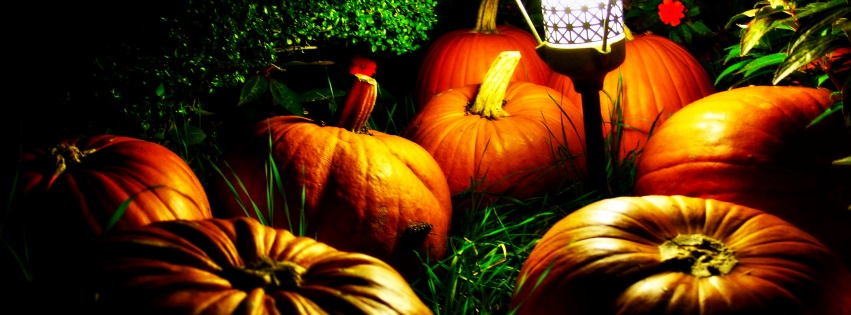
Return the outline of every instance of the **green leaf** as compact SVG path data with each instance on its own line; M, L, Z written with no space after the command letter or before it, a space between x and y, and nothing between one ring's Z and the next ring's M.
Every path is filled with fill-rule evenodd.
M299 98L301 102L313 102L318 101L329 100L333 98L344 96L346 95L346 91L340 90L334 90L330 88L324 88L320 89L316 89L308 91L302 94Z
M844 158L836 160L831 163L834 165L838 165L851 166L851 156L849 156Z
M843 37L835 36L827 36L823 37L817 37L810 40L801 42L780 64L773 78L773 84L776 84L793 72L810 63L824 56L847 43Z
M830 107L814 119L808 124L806 128L809 128L817 124L826 118L835 113L841 112L841 108L840 108L839 104L834 104L834 105Z
M303 106L297 94L283 84L273 79L270 82L271 92L275 103L281 105L293 114L300 116L304 114Z
M806 24L798 30L794 36L797 38L790 47L790 51L796 50L799 45L806 41L811 39L814 34L820 33L831 28L836 22L844 20L846 16L851 15L851 4L849 6L832 11L825 16L813 16L811 19L801 20L801 22ZM813 24L805 23L813 20Z
M725 64L731 60L735 58L739 58L741 49L740 51L741 46L739 45L734 45L727 48L728 52L727 56L725 58L724 62Z
M687 24L693 31L696 34L700 37L707 36L713 34L713 31L706 26L703 22L699 21L696 21L692 22L688 22Z
M781 52L782 53L775 53L759 57L751 61L746 65L742 69L746 78L751 76L755 73L768 67L774 66L779 64L783 62L786 58L786 54Z
M165 89L164 82L161 82L157 88L156 91L156 95L160 97L163 97L165 94Z
M258 99L267 91L269 84L268 79L263 76L258 75L248 78L243 86L239 99L238 106L254 101Z
M715 84L716 85L725 77L740 70L745 65L751 61L749 60L743 60L745 61L740 61L731 65L726 68L718 75L716 79Z
M740 44L741 48L740 52L740 56L745 56L759 42L763 35L772 30L777 23L777 21L765 18L767 19L756 19L750 22L746 30L742 36Z
M202 142L206 139L206 135L203 130L197 127L190 125L186 125L182 127L183 131L183 135L182 139L186 144L191 145L198 144Z

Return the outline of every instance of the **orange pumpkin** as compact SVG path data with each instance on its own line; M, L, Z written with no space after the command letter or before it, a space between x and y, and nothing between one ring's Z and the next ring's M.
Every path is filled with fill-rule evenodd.
M482 83L448 90L436 96L412 120L402 135L425 148L435 159L445 174L452 194L457 194L471 189L492 194L487 199L494 200L494 195L502 195L522 199L542 195L559 187L564 180L576 179L578 173L575 169L584 169L584 159L577 158L584 150L582 144L583 127L580 109L571 103L559 104L555 100L562 98L559 93L545 86L526 82L508 82L514 68L521 56L519 52L509 51L501 54L496 60Z
M603 89L600 93L602 115L604 123L604 135L609 135L612 128L622 126L623 132L619 133L620 137L619 155L623 158L631 151L639 153L646 143L652 128L657 127L666 121L670 115L690 103L715 92L713 82L704 68L689 52L676 43L665 37L649 34L641 34L633 37L629 36L626 43L626 58L619 68L608 73L604 78ZM553 72L547 85L560 92L572 102L581 105L581 96L574 89L573 84L569 77ZM620 105L618 113L615 103L621 88Z
M419 145L401 137L366 129L366 123L376 101L377 85L376 80L358 73L356 81L348 95L339 126L331 126L299 116L277 116L258 123L246 147L226 153L221 169L226 177L214 177L211 181L212 199L218 202L217 215L229 217L249 215L256 218L265 217L275 227L298 231L301 223L306 222L305 234L341 250L366 253L386 261L408 278L413 279L422 266L420 258L434 262L445 256L445 247L452 209L450 193L444 176L435 160ZM280 180L276 180L269 169L272 161Z
M694 102L671 117L649 141L637 165L634 193L638 195L684 195L722 200L766 211L793 223L821 240L842 255L851 266L851 212L847 209L851 203L851 168L830 164L834 160L851 155L851 139L839 115L834 115L812 127L806 126L834 103L830 90L787 86L750 86L720 92Z
M264 226L254 219L244 217L233 219L188 220L163 222L124 232L105 238L99 246L92 263L93 273L87 283L93 283L98 295L95 305L98 314L420 314L433 314L398 273L379 259L359 253L343 252L307 237L297 237L288 231Z
M545 85L551 73L549 66L536 53L537 42L531 33L517 27L506 25L496 26L496 18L499 0L481 0L477 22L474 28L451 31L441 36L428 47L421 63L416 82L415 98L416 106L421 109L437 94L452 88L481 83L485 73L498 54L504 51L519 51L523 57L511 80Z
M511 303L511 309L519 315L546 314L606 315L611 314L657 315L670 314L730 315L743 314L851 314L851 275L832 252L810 235L777 217L755 209L716 200L678 196L614 197L593 203L568 215L553 226L538 242L521 268Z

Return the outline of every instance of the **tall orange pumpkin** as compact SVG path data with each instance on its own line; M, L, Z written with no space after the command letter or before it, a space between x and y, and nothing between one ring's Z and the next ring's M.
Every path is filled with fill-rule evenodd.
M793 223L816 237L843 256L851 267L851 210L851 167L830 164L834 160L851 155L851 139L839 115L834 115L814 126L807 127L810 122L824 112L834 101L829 90L786 86L750 86L720 92L694 102L671 117L649 141L638 163L636 171L635 195L674 194L723 200L766 211Z
M463 29L451 31L441 36L428 47L421 63L416 82L415 99L417 108L422 108L435 95L451 88L481 83L486 72L499 53L506 51L519 51L523 57L512 77L512 81L528 82L545 85L551 73L549 66L536 53L537 42L531 33L514 26L495 24L499 0L481 0L476 26L472 29Z
M338 126L328 125L299 116L281 116L270 118L257 124L246 148L226 153L221 169L226 178L219 176L211 180L212 197L220 206L214 213L223 216L246 216L243 206L247 206L247 214L255 218L264 217L275 227L298 231L301 222L306 222L305 234L341 250L365 253L386 261L409 279L413 279L422 266L419 256L434 262L444 257L452 207L448 186L439 166L427 151L415 143L401 137L366 129L366 123L376 101L377 83L370 77L357 73L357 79L349 94ZM280 181L273 177L269 164L273 162ZM250 206L253 201L258 208Z
M575 170L584 168L584 158L578 158L583 152L583 126L580 109L571 103L559 104L555 101L561 98L561 94L545 86L526 82L508 82L512 72L522 56L516 51L508 51L499 55L482 83L451 89L434 97L412 120L402 135L419 144L434 156L447 178L451 193L457 194L472 188L477 192L485 192L491 195L487 200L494 200L493 195L502 195L522 199L539 196L558 187L564 181L576 180L578 174Z
M640 34L627 39L625 60L619 68L610 72L605 76L603 89L600 93L601 105L601 112L604 122L604 135L608 135L613 125L623 125L623 131L620 135L619 153L622 159L631 151L638 151L645 145L652 128L665 122L670 115L690 103L715 92L712 80L701 64L686 50L676 43L664 37L650 34ZM571 101L581 105L581 96L574 91L573 84L569 77L553 72L547 85L560 92ZM616 112L615 102L621 87L620 112Z

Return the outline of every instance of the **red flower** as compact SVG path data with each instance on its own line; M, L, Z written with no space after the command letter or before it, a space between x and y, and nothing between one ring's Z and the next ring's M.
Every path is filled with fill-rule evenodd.
M665 23L675 27L679 25L683 17L684 19L684 8L683 4L679 1L667 0L663 0L663 2L658 5L660 20Z
M376 71L377 66L375 62L368 58L357 55L352 58L352 63L349 67L350 74L362 74L368 76L372 76Z

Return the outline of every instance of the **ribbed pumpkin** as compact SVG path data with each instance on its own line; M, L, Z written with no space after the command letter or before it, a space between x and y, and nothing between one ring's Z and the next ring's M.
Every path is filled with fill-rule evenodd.
M626 43L626 58L618 69L610 72L605 76L603 89L600 93L602 115L604 123L604 135L608 135L613 125L623 125L623 131L620 135L620 157L626 157L627 152L640 150L646 143L652 128L665 122L670 115L690 103L715 92L713 82L704 68L687 50L671 40L661 36L649 34L640 34L633 37L629 36ZM572 102L581 105L581 95L575 92L572 82L569 77L553 72L547 85L560 92ZM622 84L620 112L616 111L615 102Z
M288 231L264 226L252 218L243 217L232 219L189 220L162 222L113 235L103 240L94 256L89 283L93 283L98 296L95 310L98 314L432 314L400 274L379 259L360 253L343 252L307 237L297 237Z
M153 222L178 219L202 219L211 217L210 206L204 189L196 175L183 159L164 146L136 138L108 135L99 135L86 138L61 140L57 145L37 148L22 153L20 178L21 196L24 201L23 208L37 221L39 226L50 225L47 233L53 234L57 237L90 240L102 234L115 213L127 201L125 212L114 223L113 229L118 230L140 226Z
M442 35L428 47L421 63L416 82L415 99L417 108L422 108L435 95L451 88L481 83L485 73L498 54L504 51L519 51L523 57L512 77L512 81L527 82L545 85L551 73L549 66L536 53L537 42L531 33L513 26L496 24L496 18L500 0L481 0L476 26L472 29L463 29L451 31Z
M349 93L338 126L328 125L299 116L277 116L258 123L245 148L226 153L221 168L226 178L214 176L209 187L220 207L216 209L216 215L264 217L275 227L299 231L301 222L306 222L305 234L341 250L366 253L386 261L411 280L423 265L414 250L424 259L434 262L445 256L445 248L452 208L449 188L439 166L428 152L415 143L401 137L367 129L366 123L376 101L377 83L370 77L357 73L357 78ZM278 178L268 168L273 161ZM267 195L275 196L270 201ZM256 203L257 210L250 205Z
M833 160L851 155L851 138L837 114L812 127L806 126L823 112L834 102L830 90L787 86L750 86L720 92L695 102L673 115L649 141L637 165L635 191L636 195L675 194L723 200L766 211L789 221L817 237L840 254L851 264L851 212L847 209L851 202L851 168L830 164Z
M652 315L677 314L711 315L790 314L810 315L825 314L851 314L851 276L835 255L810 235L777 217L755 209L715 200L680 196L647 196L604 199L571 213L551 227L536 245L521 268L510 306L518 315L543 314L607 315L612 314Z
M580 109L571 103L559 104L554 101L561 98L561 94L545 86L526 82L508 82L513 70L521 58L518 51L508 51L499 55L482 83L451 89L432 98L428 105L414 117L402 135L419 144L430 153L441 167L449 183L450 191L455 195L473 187L474 191L507 196L522 199L542 195L559 187L562 182L576 179L578 175L573 168L584 169L584 159L575 157L582 154L583 125Z
M19 178L20 200L15 206L21 213L13 214L25 222L27 256L22 256L38 292L32 296L40 296L86 279L79 279L79 265L88 254L93 241L106 233L108 226L112 226L110 232L143 226L153 222L181 219L203 219L212 217L210 206L202 184L184 160L164 146L136 138L108 135L99 135L85 138L64 140L55 145L35 148L24 151L21 157ZM68 306L83 301L79 290L67 290L55 298L51 302ZM28 306L41 306L40 301L34 301Z

